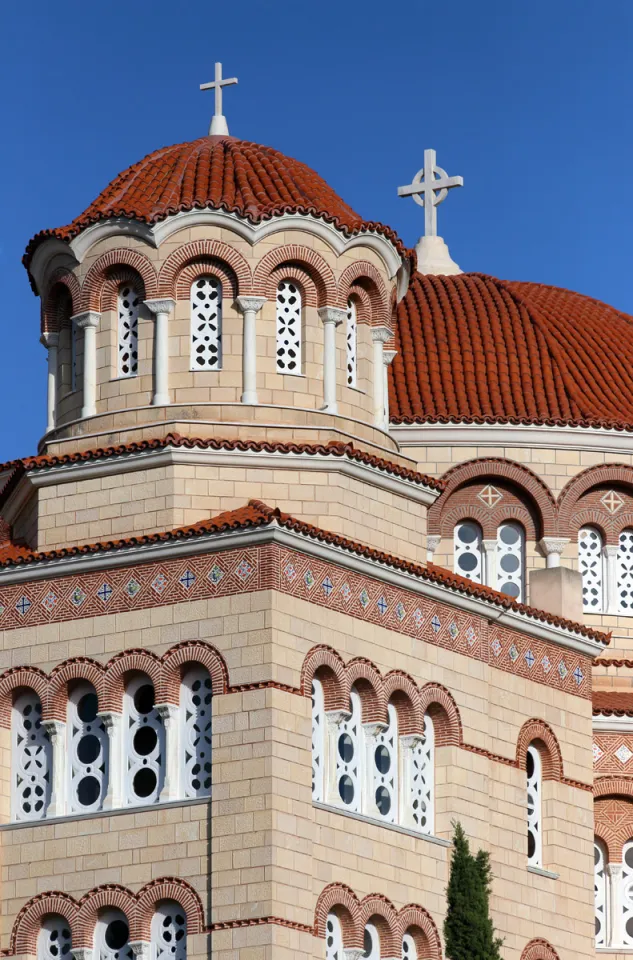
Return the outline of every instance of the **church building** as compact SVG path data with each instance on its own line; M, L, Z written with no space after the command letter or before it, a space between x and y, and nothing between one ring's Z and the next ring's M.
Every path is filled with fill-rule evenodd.
M454 821L460 821L474 849L489 850L493 875L491 912L505 960L626 960L633 948L633 318L594 299L559 288L462 272L437 231L437 205L463 181L447 175L427 149L421 171L398 193L423 207L425 233L413 250L390 227L359 217L311 167L268 147L230 136L221 103L227 81L216 64L215 111L208 136L156 150L119 175L69 225L40 231L28 244L23 262L41 309L41 341L48 355L47 424L38 448L0 466L0 951L14 960L446 960L443 933Z

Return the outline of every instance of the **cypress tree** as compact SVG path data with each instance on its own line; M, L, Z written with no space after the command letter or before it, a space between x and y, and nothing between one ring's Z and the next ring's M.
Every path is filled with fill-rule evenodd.
M492 876L489 860L489 854L481 850L474 856L470 853L469 842L460 823L453 823L454 831L450 876L447 891L447 913L444 925L446 956L452 960L501 960L500 949L503 941L495 936L495 930L489 914L489 901Z

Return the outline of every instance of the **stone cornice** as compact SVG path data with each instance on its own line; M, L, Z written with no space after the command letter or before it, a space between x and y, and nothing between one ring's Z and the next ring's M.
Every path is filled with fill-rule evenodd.
M417 447L446 447L462 445L472 447L521 447L535 449L562 449L580 451L604 452L609 455L630 455L633 448L633 433L622 430L610 430L602 428L566 426L456 423L452 424L390 424L389 432L402 448Z

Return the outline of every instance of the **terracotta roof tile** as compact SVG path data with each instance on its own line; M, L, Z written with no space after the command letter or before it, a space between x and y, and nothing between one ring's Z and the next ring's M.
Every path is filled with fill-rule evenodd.
M591 298L559 288L530 283L498 280L485 275L429 276L416 274L397 309L396 344L397 354L389 369L390 410L393 423L496 423L595 426L633 430L633 318Z
M598 690L594 689L592 696L593 714L608 716L614 715L619 716L633 716L633 688L628 691Z

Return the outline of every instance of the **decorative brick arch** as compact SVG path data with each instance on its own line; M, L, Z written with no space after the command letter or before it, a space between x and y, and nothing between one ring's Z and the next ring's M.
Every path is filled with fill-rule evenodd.
M145 283L140 273L131 267L127 266L115 266L107 269L101 290L100 303L99 308L101 312L110 311L117 311L119 290L125 285L130 285L135 287L141 300L146 299Z
M516 763L521 770L525 770L527 761L527 750L530 744L535 744L541 755L543 775L544 780L562 780L564 775L562 756L558 741L551 727L541 719L533 718L524 723L519 733L517 742Z
M125 673L134 672L147 674L153 682L156 696L160 693L162 674L160 659L154 654L146 650L140 649L134 649L121 652L111 659L106 666L106 675L104 703L103 710L113 710L119 713L122 709L125 678Z
M398 715L398 736L423 735L424 721L424 714L421 709L419 691L415 681L407 674L398 670L390 672L383 680L383 693L387 703L393 703Z
M224 269L226 276L232 275L232 283L236 287L235 296L251 293L252 277L250 266L244 257L233 246L218 240L196 240L177 248L167 259L160 269L158 280L159 296L180 299L179 289L181 277L185 269L198 263L216 262ZM185 298L189 296L188 289Z
M52 891L34 896L23 906L17 915L11 932L9 954L37 954L37 941L43 919L47 916L54 915L62 916L68 923L73 933L75 928L78 909L77 901L71 896L59 891Z
M608 863L622 863L623 846L633 838L633 798L616 795L594 797L594 835L606 846Z
M271 273L267 280L265 296L269 301L276 302L279 284L284 280L297 286L300 293L303 306L318 307L317 287L310 273L297 263L292 264L282 264Z
M180 695L181 667L187 664L199 664L208 670L211 680L213 697L227 692L228 686L228 672L225 661L219 652L212 646L201 641L184 641L169 649L162 658L162 666L160 687L157 691L157 702L178 704Z
M229 299L234 300L239 294L239 288L237 280L233 271L228 269L222 261L211 258L200 258L184 267L178 276L175 299L189 301L191 296L191 287L195 280L207 276L213 276L221 282L223 301L229 294Z
M311 688L313 679L317 675L323 687L325 711L340 710L349 710L349 686L345 665L339 654L330 647L325 645L319 645L312 648L307 654L302 665L300 687L302 695L307 697L311 696Z
M367 923L372 922L377 928L380 939L380 956L385 958L401 956L402 946L398 941L398 932L399 928L397 911L389 899L379 894L370 894L361 901L360 906L359 917L363 930Z
M558 508L560 531L565 535L570 526L575 507L579 499L593 487L601 484L610 483L626 485L633 488L633 467L625 464L611 464L598 465L590 467L578 474L569 481L560 493L558 500Z
M371 325L372 315L372 307L369 295L365 289L354 284L350 288L347 299L352 299L356 305L356 322L364 324Z
M42 299L41 326L42 332L59 332L71 316L79 312L80 299L81 295L79 284L75 275L63 268L58 268L51 277L46 295Z
M463 742L462 724L460 714L452 695L444 686L434 683L429 683L420 690L420 706L422 714L428 713L432 719L435 737L436 746L460 746Z
M20 688L31 689L39 696L42 706L42 712L45 717L48 683L48 677L42 670L36 667L14 667L6 671L0 678L0 726L10 730L11 724L11 714L14 692Z
M524 949L521 955L521 960L560 960L558 953L548 941L540 938L537 938L530 941Z
M135 895L128 889L118 884L105 884L90 891L80 899L77 912L75 929L73 929L73 947L92 947L94 939L94 930L100 912L105 909L117 909L123 912L128 920L129 934L129 939L133 942L140 939L137 915L137 900Z
M339 917L343 942L346 949L363 948L363 927L360 921L360 905L356 896L350 888L340 883L331 883L320 894L315 908L314 923L314 930L317 937L325 939L327 916L331 913L335 913Z
M75 657L64 661L52 670L48 682L46 705L46 715L51 719L65 721L68 701L68 685L72 680L85 679L94 686L99 702L99 708L103 709L102 705L104 697L104 685L106 670L101 664L87 657Z
M88 272L83 283L81 293L81 311L92 310L99 312L101 308L102 291L109 278L116 276L118 271L125 267L132 269L141 277L144 287L144 297L150 299L156 297L158 288L155 269L148 259L137 251L125 247L107 252L97 259Z
M488 479L494 482L495 478L502 479L512 484L525 494L531 501L541 526L540 536L556 535L558 517L555 499L545 483L524 465L501 458L484 458L466 462L453 467L440 478L446 484L442 495L430 506L428 513L428 533L434 535L440 534L442 517L447 508L452 494L460 488L479 479Z
M278 267L287 264L289 268L296 264L304 269L311 277L316 289L318 306L339 306L339 300L336 281L332 269L323 258L315 250L295 244L291 244L274 248L262 258L255 270L253 280L253 289L255 293L271 298L270 289L270 279Z
M408 931L413 938L416 945L417 955L417 960L441 960L442 953L440 936L436 925L429 913L418 905L408 904L398 912L398 941L400 945L404 936ZM401 955L399 950L397 955Z
M604 848L605 856L605 862L617 862L618 858L615 851L612 847L613 841L609 835L609 831L605 829L605 824L599 823L594 810L594 842L599 841ZM620 849L620 857L621 855L621 847Z
M376 666L365 658L356 658L349 662L346 669L347 681L350 690L355 687L361 699L362 723L387 723L387 706L383 688L382 678Z
M569 523L567 530L567 535L573 540L577 538L580 529L588 526L596 528L600 534L603 540L603 545L610 541L609 531L605 524L605 517L599 514L597 510L587 509L574 514Z
M339 300L346 305L353 285L366 291L371 307L371 323L376 326L381 325L391 326L391 317L389 296L382 277L374 265L366 261L355 261L347 266L338 280Z
M633 778L629 778L622 776L606 776L597 778L594 782L593 788L594 800L601 797L612 796L620 796L633 800Z
M468 503L454 503L452 497L445 504L440 517L440 528L438 532L442 537L452 538L455 526L463 520L471 520L479 525L483 538L496 539L499 524L510 520L520 522L528 539L533 540L539 538L539 531L530 512L525 505L520 503L497 504L492 511L482 504L473 502L469 499ZM469 488L465 486L453 492L458 495Z
M165 877L150 882L143 886L136 896L137 900L137 911L138 939L149 940L151 935L151 922L157 906L162 901L169 900L176 901L184 910L187 920L187 935L194 935L204 932L205 927L203 906L198 894L192 886L182 879L171 877Z

